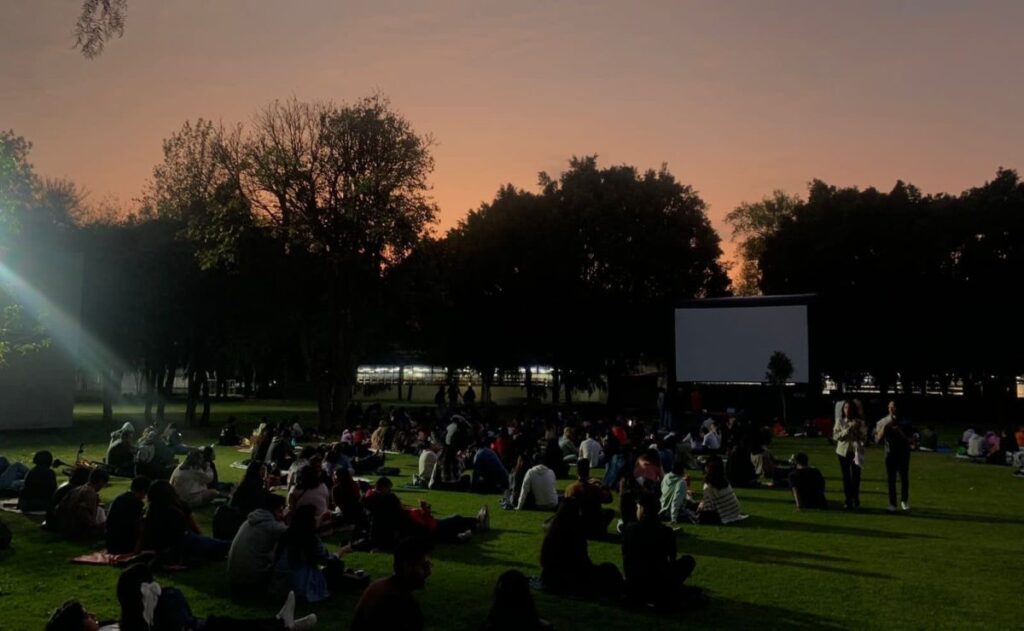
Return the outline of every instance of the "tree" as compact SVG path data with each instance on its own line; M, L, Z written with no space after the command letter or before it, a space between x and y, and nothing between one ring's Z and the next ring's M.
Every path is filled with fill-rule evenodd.
M779 388L783 423L787 423L787 412L785 392L785 387L787 383L792 377L794 373L794 366L788 356L783 351L775 351L770 357L765 378L768 383Z
M173 204L189 227L186 232L199 241L201 254L215 260L237 250L239 229L255 231L272 240L291 262L300 261L309 295L301 296L304 319L301 345L317 390L321 424L325 429L342 424L355 381L356 360L365 352L380 304L384 274L408 255L435 217L437 209L429 197L427 178L433 167L430 137L416 133L409 122L393 110L387 99L377 95L343 107L332 103L274 102L258 112L249 126L225 132L203 122L188 126L165 144L165 162L156 175L163 198L187 202Z
M757 202L741 204L726 216L726 221L733 226L732 241L740 240L739 251L742 261L739 282L736 287L736 293L740 295L755 295L759 294L760 270L758 262L765 249L767 239L777 231L784 220L792 218L802 202L799 197L790 195L780 190L775 190L772 194Z
M81 50L84 57L91 59L102 53L107 42L115 37L123 37L127 11L127 0L83 0L80 14L74 29L75 41L74 48Z

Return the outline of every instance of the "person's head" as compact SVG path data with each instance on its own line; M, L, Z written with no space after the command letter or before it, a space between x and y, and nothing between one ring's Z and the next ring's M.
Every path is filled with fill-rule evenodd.
M284 519L286 503L286 499L282 496L277 494L267 494L263 501L263 507L268 511L273 514L278 521L283 521Z
M147 497L151 508L155 506L160 507L176 506L180 501L177 493L173 486L166 480L154 480L151 484L147 493Z
M211 463L215 461L216 457L216 452L212 445L208 445L202 448L202 461L207 463Z
M144 628L142 585L155 582L151 568L147 564L137 563L130 566L121 573L117 581L116 592L121 610L119 619L122 628Z
M580 458L577 463L577 470L578 478L583 481L588 481L590 474L590 464L589 459L585 458Z
M529 623L536 623L539 617L530 589L529 579L521 572L517 570L508 570L499 577L495 587L493 604L489 617L489 621L494 624L502 624L504 628L513 628L520 622L525 629Z
M51 467L53 462L53 456L51 452L46 450L35 452L32 460L33 464L38 467L47 469Z
M428 539L417 537L401 540L397 545L394 552L393 566L394 574L413 589L422 588L425 584L427 578L431 575L432 563L430 556L432 549L432 545Z
M130 491L137 496L139 500L144 500L148 492L151 485L151 481L148 477L142 476L137 476L132 481L130 487Z
M88 467L80 466L75 466L72 470L69 479L69 485L73 487L80 486L88 482L91 471Z
M555 537L569 537L577 533L582 534L581 510L577 498L563 498L553 518L548 532L548 536Z
M852 418L853 409L852 404L850 400L844 400L841 410L842 410L842 416L846 418Z
M315 467L311 465L306 465L299 470L298 475L298 479L296 487L301 490L310 490L315 489L321 484L320 475L320 471Z
M69 600L62 604L51 616L45 627L46 631L97 631L99 627L95 616L87 611L77 600Z
M181 466L187 469L197 469L202 467L203 463L203 459L202 452L198 450L190 450L186 455L184 461Z
M705 482L709 485L717 489L724 489L729 484L725 474L725 469L721 458L717 456L711 456L708 460L705 466Z
M639 520L657 520L660 512L660 497L653 493L645 493L640 494L637 501L637 516Z
M98 491L104 488L108 485L110 477L108 472L104 469L97 468L90 471L88 482L90 486L97 491Z
M896 403L893 399L888 402L888 412L889 414L894 416L896 413Z
M797 467L802 468L809 466L809 459L807 454L802 452L794 454L793 461Z
M563 436L568 439L572 440L573 438L574 432L573 428L569 427L565 427L563 431Z
M378 493L387 494L391 493L393 488L393 483L389 478L385 476L378 479L376 483L375 488Z
M308 461L314 457L317 453L316 448L310 445L302 447L299 453L299 457L300 459Z
M673 462L672 472L676 475L681 476L686 475L687 464L686 459L681 457L677 457Z

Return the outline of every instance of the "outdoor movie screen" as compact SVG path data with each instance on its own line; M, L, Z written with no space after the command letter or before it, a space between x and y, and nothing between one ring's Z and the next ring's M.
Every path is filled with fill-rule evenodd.
M683 382L764 382L770 357L776 351L783 351L794 365L793 382L807 382L810 377L807 308L805 304L771 304L770 298L760 299L719 299L675 309L675 351L677 380Z

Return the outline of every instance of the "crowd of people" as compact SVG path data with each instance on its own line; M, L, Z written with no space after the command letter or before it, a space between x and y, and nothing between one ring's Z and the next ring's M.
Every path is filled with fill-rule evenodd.
M418 468L407 484L410 488L496 495L501 509L536 512L545 532L539 553L540 575L532 585L554 594L677 611L706 603L703 592L685 584L697 566L693 556L678 554L676 534L683 524L730 525L745 519L735 487L789 488L797 510L828 509L824 476L803 452L778 460L771 447L781 428L745 422L738 416L693 418L690 427L625 418L586 419L570 412L492 420L471 405L456 409L440 391L435 409L357 410L353 426L331 442L293 420L276 424L264 419L250 436L241 436L234 418L225 425L219 441L225 445L248 444L249 455L242 481L232 487L219 481L212 447L187 447L174 425L137 431L129 421L112 434L104 464L71 468L68 481L58 487L52 454L41 450L20 477L18 509L46 512L45 527L67 538L82 541L103 540L108 553L147 561L125 569L118 586L121 629L244 628L305 629L317 624L315 616L294 619L294 603L321 603L340 591L365 589L354 613L353 629L422 628L423 621L412 593L426 584L433 545L463 544L490 528L491 512L486 500L475 516L436 516L429 501L403 504L393 479L399 470L387 467L388 452L415 455ZM859 509L861 472L869 443L883 445L890 511L909 510L909 456L921 437L890 402L887 415L869 428L859 401L838 401L831 435L842 479L844 509ZM213 616L198 623L179 591L157 587L149 568L185 568L204 563L225 563L227 584L234 593L268 593L287 600L281 614L274 619L241 621ZM486 628L551 628L537 613L530 594L531 580L516 571L501 575ZM344 557L355 550L394 554L394 575L371 584L365 572L346 567ZM88 611L74 601L56 611L48 629L92 628ZM621 546L622 566L590 560L589 541L612 541ZM106 507L98 497L112 475L132 477L129 487ZM215 504L212 533L202 533L193 511ZM333 553L322 538L335 533L347 534L347 543ZM969 449L981 440L973 433L964 437ZM694 470L704 472L699 486L690 477ZM140 588L146 616L139 618ZM561 493L558 480L569 480Z

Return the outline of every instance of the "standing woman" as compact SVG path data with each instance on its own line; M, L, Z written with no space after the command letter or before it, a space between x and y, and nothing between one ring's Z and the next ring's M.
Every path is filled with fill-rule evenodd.
M845 499L844 508L848 509L860 507L859 493L864 454L864 446L867 436L866 426L862 418L860 418L853 404L848 400L843 404L841 417L835 422L833 430L833 437L836 442L836 449L842 474Z

